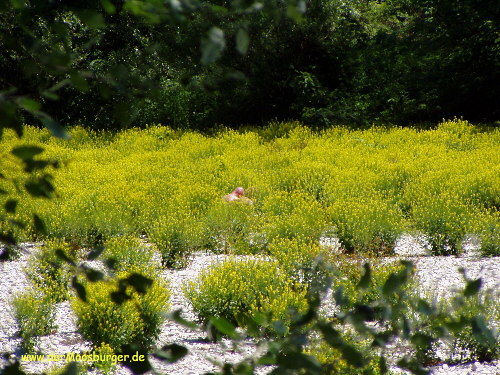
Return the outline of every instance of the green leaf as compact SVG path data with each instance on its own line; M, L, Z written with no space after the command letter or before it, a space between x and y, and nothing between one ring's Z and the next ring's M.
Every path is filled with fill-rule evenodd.
M113 3L109 0L101 0L101 3L105 11L109 14L115 14L116 12L116 8Z
M192 322L190 322L181 317L181 315L180 315L182 311L181 309L178 309L166 315L168 319L174 321L179 324L190 329L194 330L198 329L198 325Z
M482 285L482 280L480 277L479 279L473 280L467 280L466 286L463 293L464 297L470 297L476 295L479 291Z
M340 335L341 334L330 325L320 323L319 322L318 327L323 335L324 339L328 344L334 348L339 348L343 346L344 342Z
M244 327L246 327L246 333L250 335L251 336L258 336L260 332L260 326L263 324L259 324L254 317L246 313L237 313L236 316L236 320L239 326Z
M55 255L62 260L69 264L73 266L76 266L75 262L68 257L64 251L65 250L60 249L56 249L55 251Z
M236 47L239 52L243 55L247 55L246 54L248 50L250 40L249 37L248 33L244 28L240 28L237 33L236 36Z
M216 61L220 56L226 45L225 40L224 32L219 28L214 26L209 30L207 38L202 42L202 52L201 63L207 65L212 63Z
M482 316L474 316L471 320L471 324L472 332L477 341L481 343L485 343L489 346L493 347L498 345L497 340L491 330L487 326L486 319Z
M36 232L40 234L45 235L47 234L47 230L45 224L41 218L36 214L33 215L34 223L34 228Z
M4 128L10 128L14 129L19 137L21 137L23 133L23 125L17 113L18 107L13 103L9 101L4 100L0 100L0 132Z
M77 73L73 73L75 74L71 74L71 81L74 87L78 89L79 91L84 92L84 93L88 91L89 87L87 82L84 77L83 77Z
M252 363L242 362L244 363L239 363L234 366L233 374L237 375L254 375L255 371L254 373L255 368Z
M405 356L404 358L398 361L397 364L400 368L410 370L413 374L418 375L429 375L431 372L427 370L422 367L420 363L415 360L416 359L408 360Z
M4 206L6 212L9 213L15 213L17 207L18 201L14 199L10 199L8 200L7 200Z
M188 350L186 347L173 343L175 344L166 345L162 347L160 351L156 351L154 354L155 357L161 360L165 361L169 363L174 363L188 354Z
M18 361L9 364L8 362L6 363L8 363L5 368L2 369L1 374L4 375L26 375L26 374L20 367L20 362Z
M336 288L334 295L334 299L337 305L342 306L347 304L348 302L348 301L344 295L344 290L343 286L340 286Z
M388 368L386 360L384 356L380 356L379 359L379 365L380 373L382 374L386 374L389 372L389 368Z
M79 371L79 366L80 366L78 362L72 362L68 364L60 374L63 375L78 375Z
M75 290L77 294L77 295L82 301L87 302L87 299L85 287L80 283L77 280L76 276L73 276L72 281L72 286Z
M94 282L100 281L104 279L104 274L101 272L90 268L84 267L84 271L86 276L89 281Z
M5 233L0 233L0 242L5 244L12 245L16 245L17 243L17 242L12 232L7 232Z
M370 265L367 263L365 263L364 266L364 272L357 286L358 288L365 289L370 285L371 277L371 272Z
M360 304L356 303L355 305L354 303L353 309L351 315L356 321L361 322L370 321L374 321L375 319L375 310L371 306L364 304Z
M133 273L126 279L129 285L131 285L138 293L145 294L150 287L152 286L153 282L153 280L146 277L138 273Z
M346 362L354 367L359 368L363 367L366 363L365 359L364 359L362 354L356 349L353 346L345 344L347 345L343 345L340 349L342 353L343 358L347 361Z
M280 368L292 370L298 370L302 369L307 370L307 374L321 374L321 365L317 359L313 356L302 353L287 353L278 355L277 361Z
M40 160L26 159L25 162L25 166L24 171L28 173L31 173L37 170L42 170L52 164L50 161L46 160Z
M431 315L433 311L433 310L429 303L426 301L422 299L419 299L417 305L417 311L420 313L427 315Z
M111 300L115 303L119 305L120 305L126 301L126 300L130 300L132 297L128 295L125 291L115 291L110 293Z
M306 6L305 1L300 0L298 1L290 1L287 5L287 16L292 19L296 22L299 23L303 21L303 14L304 14L306 10Z
M105 23L103 15L97 12L90 10L79 10L76 14L84 24L93 29L97 29L101 28L105 26Z
M8 219L8 221L9 225L14 226L15 226L21 229L25 229L26 228L26 224L23 222L19 220L12 219Z
M222 317L214 317L210 319L210 323L217 329L217 331L231 338L236 338L239 336L236 331L235 326L226 319Z
M423 333L417 332L411 338L411 342L416 346L420 348L426 348L430 346L434 340L435 339L431 336Z
M89 260L93 260L97 259L100 255L105 249L105 247L101 246L96 246L96 247L91 249L87 255L86 259L87 258Z
M39 102L29 98L21 98L17 100L17 104L22 108L30 112L34 112L39 110L41 109L41 105Z
M41 95L49 99L54 100L58 100L60 99L59 95L55 94L53 91L49 90L45 90L43 91L42 91Z
M48 178L40 177L38 179L26 181L25 186L26 190L32 197L38 197L51 198L54 191L54 186L46 179Z
M13 7L13 8L18 9L22 9L27 7L27 0L12 0L10 1Z
M400 289L404 284L406 282L406 278L403 274L397 273L391 273L383 286L382 291L385 297L390 296L400 290Z
M461 319L456 320L452 320L444 322L444 326L451 331L455 333L459 333L461 331L468 325L468 320L463 317L459 318Z
M23 160L31 159L35 156L43 152L45 150L44 149L38 146L19 146L12 149L11 153L15 156Z
M43 124L55 137L63 139L69 139L69 135L63 127L56 121L49 117L42 117L41 120Z
M127 367L131 370L133 374L143 374L153 369L148 358L148 353L135 344L129 344L122 346L121 350L121 354L128 355L126 361L122 362L123 365Z

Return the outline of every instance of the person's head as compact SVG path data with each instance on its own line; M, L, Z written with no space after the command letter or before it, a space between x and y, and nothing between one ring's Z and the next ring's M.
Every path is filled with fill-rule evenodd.
M234 189L233 193L239 197L243 195L244 195L244 191L243 187L238 187Z

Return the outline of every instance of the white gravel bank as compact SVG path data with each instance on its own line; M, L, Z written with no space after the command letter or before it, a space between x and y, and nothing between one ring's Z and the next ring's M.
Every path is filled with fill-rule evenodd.
M480 258L475 255L473 245L468 253L460 257L447 257L425 256L425 245L413 237L405 236L400 239L397 249L401 257L412 260L416 266L418 281L421 290L446 295L451 291L463 288L464 284L462 275L457 271L461 267L465 268L468 278L482 277L484 287L500 290L500 258ZM158 361L152 360L161 373L169 374L190 375L200 374L218 369L211 361L224 362L233 362L243 358L242 354L234 351L228 340L217 343L206 342L204 333L200 331L192 331L168 321L163 327L159 339L161 345L175 343L182 344L189 348L190 353L180 361L168 366ZM16 337L17 326L9 302L15 294L26 289L29 285L22 271L27 261L29 254L33 252L34 245L26 244L21 259L14 261L0 263L0 355L14 353L19 356L20 339ZM44 354L62 354L89 350L91 346L81 336L77 331L74 316L67 301L58 305L56 320L58 328L53 334L42 337L40 341L40 348ZM201 252L195 254L188 267L180 271L165 270L163 276L170 281L173 289L171 304L174 309L182 309L184 318L194 320L195 316L181 293L181 287L184 282L197 276L201 270L214 262L221 261L224 257ZM467 375L471 374L488 375L500 375L500 362L490 363L475 363L453 366L443 365L432 369L433 374ZM23 368L30 373L39 373L53 367L55 363L37 362L23 363ZM245 355L251 354L255 349L250 341L239 346ZM126 368L118 367L117 374L130 374ZM0 368L4 367L8 361L4 358L0 358ZM261 369L264 374L267 369Z

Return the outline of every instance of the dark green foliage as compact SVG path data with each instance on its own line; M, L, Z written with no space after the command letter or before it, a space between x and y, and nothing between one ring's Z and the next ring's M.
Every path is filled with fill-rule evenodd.
M499 120L498 23L494 23L494 15L500 12L494 0L483 4L473 0L441 0L435 3L424 0L359 1L319 0L276 2L266 2L261 10L253 1L211 4L200 1L125 3L100 2L79 4L65 1L47 6L43 0L15 6L6 2L2 5L0 23L3 38L0 42L1 127L13 127L21 134L21 123L38 121L58 136L67 136L59 124L83 123L90 127L111 129L156 123L162 123L184 128L207 129L221 123L237 126L253 123L264 123L272 119L299 119L311 125L324 128L334 122L360 125L385 122L404 124L462 116L477 122Z

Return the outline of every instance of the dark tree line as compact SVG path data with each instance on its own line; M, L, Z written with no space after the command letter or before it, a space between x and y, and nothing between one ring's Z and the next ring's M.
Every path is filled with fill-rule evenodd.
M90 127L108 129L159 123L185 128L207 129L217 124L232 125L263 124L272 119L298 119L320 128L333 123L360 125L375 123L393 123L404 125L460 116L474 122L494 122L500 118L500 48L499 3L494 1L466 0L351 0L263 1L142 1L112 0L71 2L67 1L10 0L0 4L0 108L3 126L18 126L22 122L34 123L39 120L47 126L82 124Z

